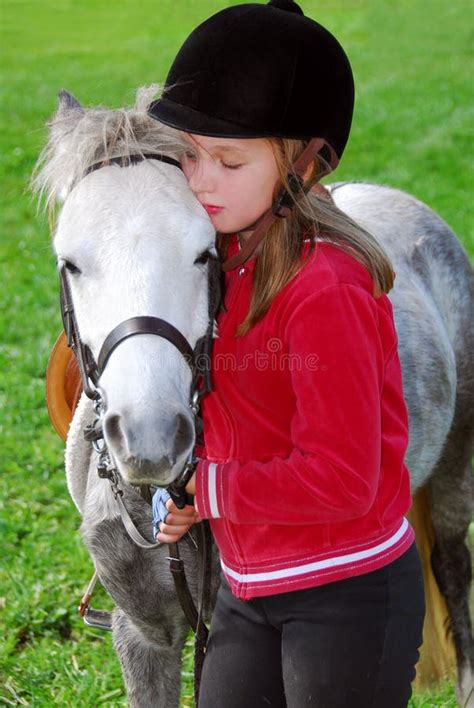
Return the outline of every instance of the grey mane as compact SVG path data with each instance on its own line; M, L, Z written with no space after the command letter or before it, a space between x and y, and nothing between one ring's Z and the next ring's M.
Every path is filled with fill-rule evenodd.
M102 106L84 109L72 95L65 91L59 92L59 104L57 112L49 122L49 139L36 164L31 185L33 190L38 193L46 209L60 201L64 201L70 191L85 174L88 168L95 163L105 161L112 158L134 154L162 154L179 159L189 147L175 130L164 125L149 117L146 109L159 90L157 84L137 89L135 104L130 108L110 109Z

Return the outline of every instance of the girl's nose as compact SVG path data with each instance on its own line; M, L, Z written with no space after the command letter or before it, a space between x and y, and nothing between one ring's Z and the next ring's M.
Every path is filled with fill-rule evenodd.
M214 180L210 166L204 164L204 160L197 160L193 161L189 161L184 170L186 176L191 190L196 194L204 192L209 192L213 191L214 185Z

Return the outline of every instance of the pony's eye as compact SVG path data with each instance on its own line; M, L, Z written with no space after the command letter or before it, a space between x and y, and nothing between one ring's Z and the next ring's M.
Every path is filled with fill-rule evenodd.
M72 275L76 275L81 273L80 269L73 263L69 260L65 260L64 262L64 266L68 272L72 274Z
M194 263L197 264L206 264L211 256L211 254L209 250L205 250L199 257L195 259Z

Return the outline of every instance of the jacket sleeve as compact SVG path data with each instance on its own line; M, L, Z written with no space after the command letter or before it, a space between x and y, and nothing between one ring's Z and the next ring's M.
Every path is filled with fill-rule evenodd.
M201 518L227 518L235 523L299 524L340 522L365 515L373 504L379 484L382 456L381 398L386 358L391 354L398 357L396 335L392 317L380 308L370 293L360 287L349 284L337 284L304 299L291 314L284 331L284 339L292 358L291 375L295 398L295 412L291 422L291 434L294 447L286 458L277 456L266 462L252 461L241 463L235 459L221 464L203 459L198 465L196 475L196 505ZM379 325L379 317L390 318L384 325L384 333L388 328L390 349L385 355Z

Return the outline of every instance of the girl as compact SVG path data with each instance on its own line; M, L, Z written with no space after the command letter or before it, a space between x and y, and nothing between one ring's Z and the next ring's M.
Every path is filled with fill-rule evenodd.
M410 506L409 475L403 461L408 441L408 424L392 309L387 294L395 278L386 254L370 235L334 207L317 181L337 165L348 139L354 99L352 73L345 53L330 32L306 17L292 0L273 0L268 5L244 4L222 10L194 30L179 52L167 78L164 95L150 107L150 115L182 132L191 148L182 165L190 186L215 226L221 259L236 268L227 270L225 306L219 317L212 362L215 390L202 401L205 447L187 491L195 496L195 504L179 511L163 490L153 500L158 541L175 542L197 521L208 518L220 552L223 578L214 611L202 677L200 707L276 706L338 708L405 707L421 642L424 607L422 580L413 531L404 516Z

